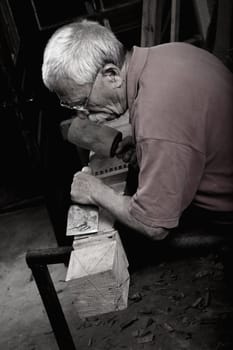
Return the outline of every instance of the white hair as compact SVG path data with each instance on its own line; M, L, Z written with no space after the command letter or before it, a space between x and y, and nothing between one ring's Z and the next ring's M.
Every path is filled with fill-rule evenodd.
M122 66L125 55L125 51L123 45L109 29L93 21L83 20L68 24L56 30L49 40L45 48L44 53L42 69L42 76L44 84L52 91L56 89L57 84L64 79L72 79L79 85L93 82L98 71L102 67L107 63L112 63L120 67Z

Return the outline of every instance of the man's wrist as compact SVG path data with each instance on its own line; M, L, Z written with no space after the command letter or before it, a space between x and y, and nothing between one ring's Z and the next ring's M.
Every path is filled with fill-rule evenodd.
M113 200L115 192L111 187L110 187L105 184L101 181L100 180L100 184L92 194L92 199L95 205L106 208L108 208L110 202L111 203L114 199Z

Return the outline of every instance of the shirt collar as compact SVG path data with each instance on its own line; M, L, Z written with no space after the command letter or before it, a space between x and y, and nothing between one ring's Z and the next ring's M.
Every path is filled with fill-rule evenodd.
M149 53L149 48L143 48L135 46L134 46L132 50L132 55L130 59L127 76L127 94L128 104L129 110L130 120L131 122L131 109L138 92L138 83Z

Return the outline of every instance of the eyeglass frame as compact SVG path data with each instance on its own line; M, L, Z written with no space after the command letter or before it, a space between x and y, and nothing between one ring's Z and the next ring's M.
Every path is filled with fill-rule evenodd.
M60 106L64 108L66 108L72 110L83 112L88 112L88 108L87 108L91 95L92 94L98 72L97 73L93 83L89 93L87 97L86 98L85 102L82 104L75 104L72 106L69 105L65 103L62 102L64 101L60 101Z

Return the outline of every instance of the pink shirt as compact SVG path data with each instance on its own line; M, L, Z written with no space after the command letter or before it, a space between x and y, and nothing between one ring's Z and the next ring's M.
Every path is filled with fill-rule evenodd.
M233 211L233 81L232 74L215 56L204 50L186 43L169 43L150 48L144 48L134 47L129 67L127 79L127 88L130 119L135 140L137 156L140 169L138 189L131 202L130 212L135 218L148 226L172 228L177 226L182 212L191 204L213 211Z

